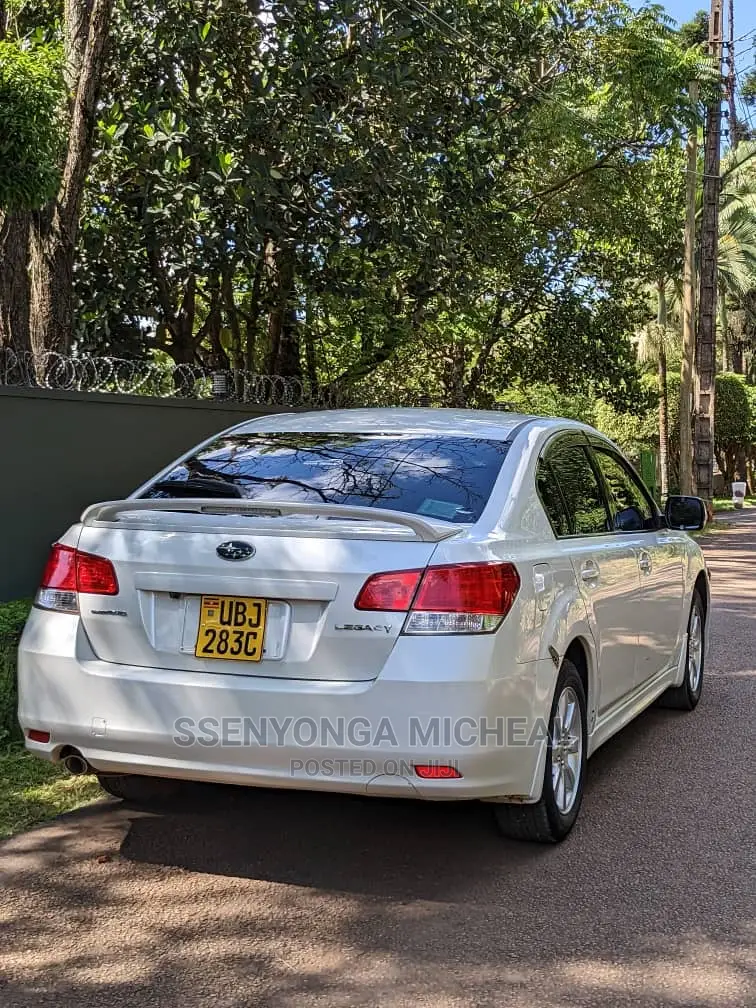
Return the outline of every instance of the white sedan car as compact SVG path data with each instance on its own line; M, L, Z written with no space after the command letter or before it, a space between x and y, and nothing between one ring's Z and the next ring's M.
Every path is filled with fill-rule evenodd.
M114 796L140 801L177 779L440 799L480 799L490 802L501 829L507 836L555 843L568 834L580 809L587 757L653 701L690 711L701 695L709 598L708 576L700 550L684 531L702 527L706 512L699 498L670 498L663 515L621 451L590 427L566 420L463 410L369 409L276 415L240 424L198 446L123 501L95 504L54 545L21 643L19 659L19 716L29 750L76 773L93 772Z

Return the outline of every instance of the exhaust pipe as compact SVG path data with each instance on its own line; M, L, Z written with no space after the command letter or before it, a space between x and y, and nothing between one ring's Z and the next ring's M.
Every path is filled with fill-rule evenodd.
M76 776L88 774L92 773L92 770L83 756L76 752L72 752L63 758L62 762L66 769L71 775Z

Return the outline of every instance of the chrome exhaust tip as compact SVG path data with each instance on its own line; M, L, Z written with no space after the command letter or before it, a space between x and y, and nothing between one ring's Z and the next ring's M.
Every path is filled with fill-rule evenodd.
M86 760L78 753L73 752L64 757L62 761L66 769L71 775L76 776L93 773Z

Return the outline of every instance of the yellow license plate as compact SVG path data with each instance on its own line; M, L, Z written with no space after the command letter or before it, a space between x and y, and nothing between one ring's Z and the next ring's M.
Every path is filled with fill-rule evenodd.
M260 661L262 657L267 605L265 600L253 598L203 595L201 599L201 608L195 652L196 657L231 660Z

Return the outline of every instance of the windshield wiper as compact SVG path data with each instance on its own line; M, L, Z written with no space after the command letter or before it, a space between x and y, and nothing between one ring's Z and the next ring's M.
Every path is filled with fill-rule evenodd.
M233 483L222 478L195 476L184 480L174 480L166 479L157 481L149 490L169 494L176 497L198 497L243 498L241 490Z

